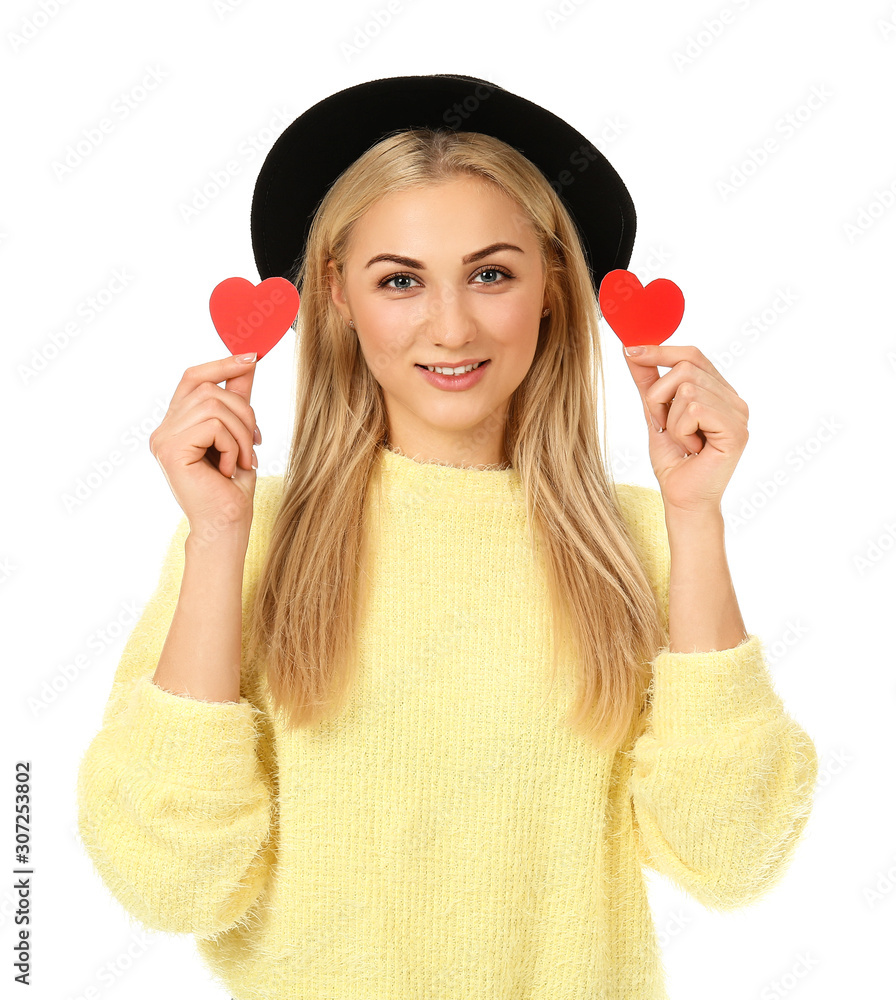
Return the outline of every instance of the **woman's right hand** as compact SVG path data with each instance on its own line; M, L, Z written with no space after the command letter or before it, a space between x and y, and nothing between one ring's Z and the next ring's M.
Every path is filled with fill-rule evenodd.
M239 361L240 356L233 356L188 368L179 383L164 418L149 439L150 450L161 466L174 496L188 518L191 531L236 529L247 532L251 526L256 475L253 442L260 441L253 409L249 403L256 363Z

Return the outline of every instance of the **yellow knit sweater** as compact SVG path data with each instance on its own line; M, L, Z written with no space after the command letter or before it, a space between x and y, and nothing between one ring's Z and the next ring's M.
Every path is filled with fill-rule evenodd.
M381 525L372 565L370 604L358 638L359 683L344 714L324 725L287 735L271 712L258 664L243 662L240 703L209 703L169 693L151 681L176 606L188 527L183 517L165 558L161 579L124 649L99 732L84 753L78 776L79 827L83 843L107 888L133 916L150 928L193 935L207 965L236 1000L665 1000L663 972L641 866L660 872L709 908L732 909L753 902L780 881L809 817L818 764L812 739L783 709L755 634L733 649L688 654L659 650L653 664L649 725L628 753L599 751L560 723L575 691L570 681L548 689L551 622L540 564L530 550L521 480L516 470L477 470L423 463L385 449L368 508ZM668 617L669 555L661 493L645 486L618 484L620 504L662 607ZM259 477L243 587L245 617L282 490L282 477Z

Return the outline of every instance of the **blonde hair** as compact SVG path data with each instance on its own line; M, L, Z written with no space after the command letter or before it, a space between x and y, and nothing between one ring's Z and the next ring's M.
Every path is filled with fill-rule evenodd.
M614 483L606 471L596 430L597 381L603 387L596 298L575 224L544 175L516 149L486 134L419 128L389 134L353 162L331 186L316 212L294 280L303 298L297 321L299 360L294 431L281 500L249 617L249 655L263 651L272 699L288 727L310 726L343 709L355 680L354 639L366 593L363 515L368 486L389 429L382 390L363 358L356 335L343 320L331 298L327 262L331 261L341 282L354 224L383 194L472 175L505 191L520 207L517 222L533 226L542 256L550 315L542 320L532 366L510 400L504 431L504 452L521 477L533 547L537 534L543 554L554 625L552 679L556 678L563 637L570 635L578 665L578 698L567 722L606 750L618 748L631 738L643 713L652 657L667 640L658 605L619 508Z

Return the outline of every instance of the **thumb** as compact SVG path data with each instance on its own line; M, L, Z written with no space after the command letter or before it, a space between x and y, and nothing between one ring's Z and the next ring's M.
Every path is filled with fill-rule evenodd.
M631 357L624 353L624 357L639 393L646 422L655 429L659 430L661 426L649 408L645 396L646 391L660 378L658 368L655 364L645 363L640 360L649 356L650 348L648 347L643 354Z
M650 360L652 348L648 346L641 355L630 356L626 353L623 345L623 355L637 387L642 395L660 378L656 362Z
M237 376L229 378L225 382L225 389L231 390L244 397L248 403L250 399L257 362L251 364L246 372Z

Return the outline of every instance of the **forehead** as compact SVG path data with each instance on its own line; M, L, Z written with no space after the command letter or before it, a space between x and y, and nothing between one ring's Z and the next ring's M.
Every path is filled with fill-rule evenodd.
M420 245L446 241L463 245L467 249L501 240L518 243L525 240L533 247L536 243L535 232L530 219L519 203L487 178L463 175L446 181L436 182L388 193L378 200L358 221L355 227L355 236L366 245L389 238L416 242Z

